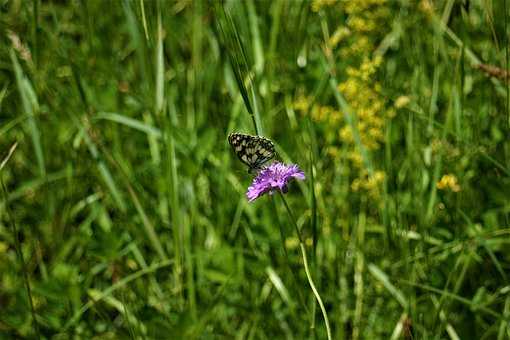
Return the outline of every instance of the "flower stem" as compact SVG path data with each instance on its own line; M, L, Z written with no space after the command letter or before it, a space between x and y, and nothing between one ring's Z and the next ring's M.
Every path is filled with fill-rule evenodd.
M296 220L292 212L281 191L279 191L280 195L291 220L296 231L300 244L304 243L303 242Z
M309 284L318 303L322 312L326 328L328 340L332 340L330 327L328 318L327 313L319 293L318 292L313 281L308 265L306 254L305 246L302 240L301 234L300 232L293 214L282 193L280 191L280 196L285 206L291 220L295 228L299 241L303 260L305 271Z
M325 323L328 339L331 340L331 332L328 317L324 305L320 296L315 286L309 270L306 256L305 247L303 243L300 243L300 246L302 254L305 271L309 284L321 309Z

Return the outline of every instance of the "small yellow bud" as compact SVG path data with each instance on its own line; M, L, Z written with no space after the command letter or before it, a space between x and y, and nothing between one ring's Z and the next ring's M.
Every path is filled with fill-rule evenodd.
M402 108L406 106L410 103L410 98L407 96L399 96L395 101L394 106L398 109Z

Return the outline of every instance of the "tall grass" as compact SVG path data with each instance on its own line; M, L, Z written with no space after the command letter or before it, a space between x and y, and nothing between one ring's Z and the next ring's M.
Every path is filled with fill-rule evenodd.
M63 3L34 1L0 1L0 154L6 155L13 144L18 143L8 162L2 163L3 192L0 207L0 338L213 338L327 338L320 307L328 315L333 339L423 338L478 339L509 339L508 238L510 231L510 177L509 110L507 1L311 1L240 2L86 1ZM306 182L293 182L285 198L294 215L295 227L277 196L248 203L244 194L252 179L229 148L226 138L233 131L264 135L274 141L281 161L300 164L307 176ZM318 306L307 282L311 276L324 306ZM307 254L307 269L303 268L302 250Z

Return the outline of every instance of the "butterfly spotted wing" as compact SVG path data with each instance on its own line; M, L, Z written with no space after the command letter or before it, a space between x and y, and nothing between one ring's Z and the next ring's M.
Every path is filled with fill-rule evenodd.
M229 144L231 145L239 159L244 163L249 166L249 171L261 169L262 165L271 159L275 156L275 151L274 144L267 138L259 136L255 136L239 133L231 133L228 138Z

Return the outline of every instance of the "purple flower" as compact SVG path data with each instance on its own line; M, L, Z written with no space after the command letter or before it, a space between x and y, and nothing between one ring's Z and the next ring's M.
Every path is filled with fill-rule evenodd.
M273 194L277 189L283 192L287 192L287 183L294 178L300 180L304 180L305 178L304 172L295 164L287 165L279 162L275 162L270 165L262 169L254 179L246 194L249 201L251 202L266 193Z

